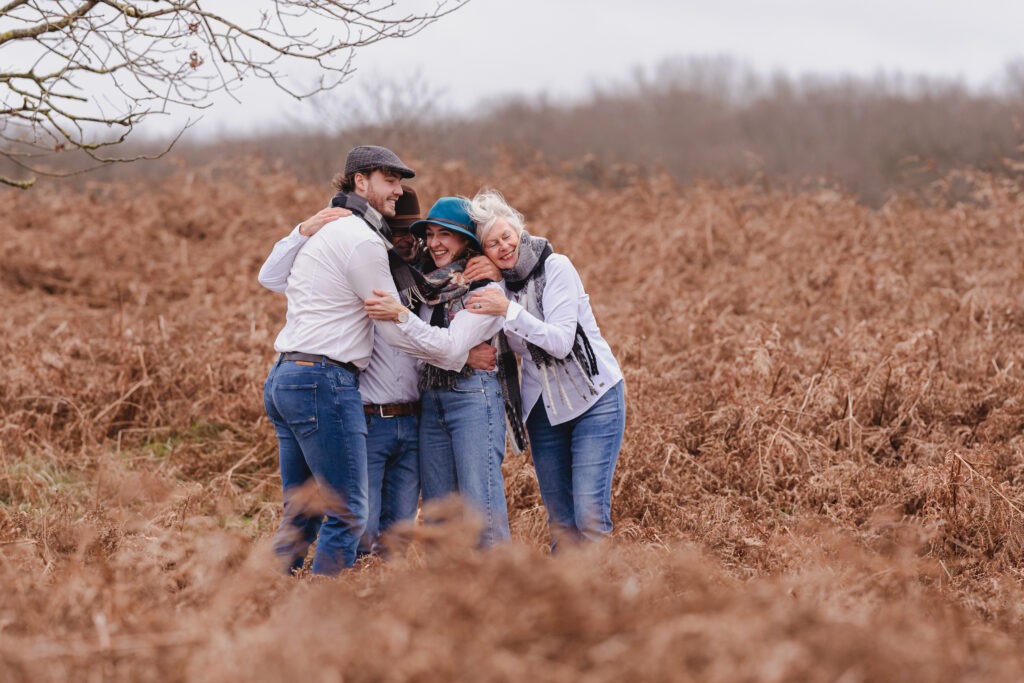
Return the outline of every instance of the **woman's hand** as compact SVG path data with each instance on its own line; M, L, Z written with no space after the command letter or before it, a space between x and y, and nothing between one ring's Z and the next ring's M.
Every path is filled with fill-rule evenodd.
M466 309L474 313L489 315L494 315L504 317L507 312L509 301L498 287L488 287L474 291L466 303Z
M500 270L488 257L480 255L469 259L463 273L467 280L471 282L485 280L499 281L503 278Z
M352 215L351 211L347 209L339 207L328 207L302 222L299 226L299 233L307 237L313 235L321 229L326 224L338 219Z
M365 309L371 319L376 320L398 322L399 316L403 311L408 313L409 309L404 306L388 293L384 291L374 289L372 293L376 296L365 299L364 304Z

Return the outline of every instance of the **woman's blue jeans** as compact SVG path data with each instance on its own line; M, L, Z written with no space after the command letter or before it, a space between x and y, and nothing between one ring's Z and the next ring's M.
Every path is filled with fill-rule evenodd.
M367 524L367 477L366 424L358 387L358 375L342 368L322 363L311 364L280 360L270 371L264 386L265 408L277 434L284 504L284 513L273 543L274 552L293 570L301 568L312 541L317 541L312 567L312 573L333 575L354 563L358 544ZM316 481L327 509L309 509L305 497L295 493L312 480Z
M559 425L551 425L542 400L536 403L526 423L532 455L542 499L547 510L553 551L560 541L598 540L612 531L611 502L612 481L625 429L625 395L624 382L619 382L609 390L582 415Z
M422 413L420 421L420 474L424 502L456 493L460 494L482 515L484 526L480 541L482 547L509 540L510 534L504 484L501 467L505 451L505 412L499 383L495 372L476 370L470 377L459 378L452 389L426 389L422 395Z

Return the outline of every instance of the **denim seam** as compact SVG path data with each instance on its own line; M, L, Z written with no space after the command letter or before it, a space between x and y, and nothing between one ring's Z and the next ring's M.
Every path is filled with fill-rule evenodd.
M494 504L492 487L494 480L494 465L493 438L494 430L492 405L490 400L486 400L486 393L484 393L488 420L487 445L487 486L485 487L487 500L487 530L493 529L494 519Z

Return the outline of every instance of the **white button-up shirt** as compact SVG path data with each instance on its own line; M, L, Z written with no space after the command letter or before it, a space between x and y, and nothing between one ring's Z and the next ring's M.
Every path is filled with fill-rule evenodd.
M608 343L601 334L578 272L566 256L552 253L544 263L546 282L542 297L544 317L540 319L528 312L517 302L515 293L510 293L511 298L504 324L510 348L522 357L522 385L523 415L525 419L543 394L539 368L532 360L526 345L527 341L543 349L556 359L564 359L570 354L575 340L577 321L586 334L595 355L598 373L592 380L598 393L581 395L577 390L568 389L569 401L568 405L558 391L551 391L552 396L544 396L546 413L551 424L561 424L581 415L612 387L624 377Z

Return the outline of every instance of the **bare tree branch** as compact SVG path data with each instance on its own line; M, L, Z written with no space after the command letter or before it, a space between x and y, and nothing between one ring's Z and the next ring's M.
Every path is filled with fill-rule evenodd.
M70 26L99 4L99 0L89 0L66 16L51 22L47 21L41 24L25 29L13 30L0 33L0 45L10 41L36 37L46 33L60 31Z
M225 10L225 3L202 0L10 0L0 8L0 129L0 157L21 170L25 177L7 177L0 168L0 185L28 188L36 175L66 176L101 165L152 156L119 156L114 151L146 118L184 107L201 110L211 105L214 92L235 92L246 79L264 79L299 99L336 87L351 77L355 50L386 39L410 37L470 0L250 0ZM287 77L287 67L296 61L314 63L323 71L314 85L297 84ZM427 11L407 11L403 5L427 6Z

